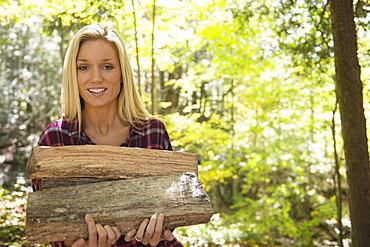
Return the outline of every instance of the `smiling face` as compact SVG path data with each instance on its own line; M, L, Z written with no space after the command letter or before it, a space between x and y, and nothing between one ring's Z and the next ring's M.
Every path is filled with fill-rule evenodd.
M91 40L83 42L80 47L77 57L77 78L80 96L83 98L85 108L89 107L98 108L107 108L116 107L117 101L121 86L121 70L118 56L112 44L104 40Z

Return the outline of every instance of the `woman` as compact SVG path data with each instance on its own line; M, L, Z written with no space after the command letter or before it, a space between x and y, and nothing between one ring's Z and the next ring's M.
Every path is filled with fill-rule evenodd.
M160 121L152 118L145 108L135 87L132 71L124 45L118 34L113 29L94 24L85 27L76 33L67 51L64 64L62 84L62 99L64 114L62 118L48 125L44 130L37 145L44 146L87 145L111 145L154 149L173 150L164 124ZM117 227L103 226L95 223L92 215L86 215L85 219L89 230L89 240L80 239L72 243L62 242L51 243L55 246L72 245L73 247L86 246L123 246L127 247L148 245L153 246L169 246L173 247L182 246L169 230L163 230L164 215L154 215L149 219L144 220L138 229L133 229L122 237ZM39 180L32 180L33 190L39 190Z

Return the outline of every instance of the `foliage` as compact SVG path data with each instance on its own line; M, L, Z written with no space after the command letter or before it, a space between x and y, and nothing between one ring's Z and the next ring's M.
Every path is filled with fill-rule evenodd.
M155 68L158 114L165 122L176 150L199 154L199 176L210 197L216 213L209 224L177 229L177 233L184 243L191 245L291 246L328 246L337 242L335 190L333 146L331 120L336 119L336 134L341 166L343 166L343 155L338 114L332 112L335 107L334 76L331 33L326 3L311 1L242 1L238 0L192 1L157 1L155 40ZM18 174L23 171L28 153L44 126L60 116L59 100L61 71L64 54L73 33L83 25L97 21L112 25L121 32L136 72L138 68L135 60L136 48L133 26L133 11L137 16L138 53L140 60L140 84L143 100L150 106L151 40L152 1L135 1L135 10L130 2L82 0L76 1L45 0L41 1L10 1L0 6L1 37L0 83L4 90L0 91L0 169L9 176L2 177L4 185L2 200L15 200L12 190ZM366 100L369 96L368 75L368 35L365 21L366 11L361 12L359 42ZM345 185L340 190L343 196L343 218L348 220L347 193ZM345 231L344 236L348 238L350 223L344 219ZM341 174L345 179L345 170L341 167ZM12 240L8 233L6 243ZM364 105L368 113L370 105ZM12 215L7 208L8 219ZM23 241L19 234L19 244Z
M5 246L21 246L25 244L25 218L26 196L27 188L22 180L19 179L12 192L1 187L0 188L0 217L1 221L0 226L0 245Z
M0 111L0 141L1 159L0 169L8 174L9 176L4 177L4 186L8 189L12 189L15 179L20 172L24 172L27 155L30 151L30 147L36 139L35 133L39 131L58 114L59 110L58 106L60 91L58 85L61 69L62 68L55 65L55 60L59 60L54 51L55 47L55 39L43 36L40 32L41 24L34 21L34 16L28 16L28 12L33 10L21 6L18 7L12 2L1 6L1 13L7 13L0 16L2 24L0 44L1 59L0 68L0 84L2 88L0 95L1 110Z

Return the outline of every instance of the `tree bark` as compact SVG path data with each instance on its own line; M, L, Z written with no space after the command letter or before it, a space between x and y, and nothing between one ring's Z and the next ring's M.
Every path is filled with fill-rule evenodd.
M155 14L156 6L156 0L153 0L153 6L152 13L153 11L152 24L151 44L152 48L151 55L151 99L152 106L151 104L151 112L153 115L156 114L156 92L155 77L155 73L154 69L155 65L154 51L155 51L154 45L155 35L155 18L156 12Z
M333 175L334 185L336 193L337 216L337 218L338 224L337 222L338 230L338 243L339 247L343 247L343 234L342 213L342 181L340 171L340 166L338 154L337 150L336 131L335 127L336 125L335 121L335 117L337 110L338 103L336 99L335 106L333 112L332 123L331 127L332 131L333 141L334 156L335 166L335 175Z
M32 179L79 178L94 178L109 179L132 178L150 176L165 175L189 172L193 172L197 173L198 165L198 159L196 155L182 152L174 152L161 150L121 147L102 145L77 145L73 146L51 147L35 147L30 156L27 165L27 178Z
M368 147L366 132L366 120L364 114L362 90L362 83L360 77L360 67L358 62L357 53L356 27L354 21L353 4L353 0L330 0L330 4L335 57L336 85L336 91L340 108L341 120L347 171L347 177L349 188L349 205L352 228L352 247L363 247L370 246L370 216L369 212L370 204L370 171Z
M82 185L45 189L41 191L30 193L28 198L26 232L28 244L41 244L46 242L55 241L75 240L79 238L88 238L88 231L84 218L87 213L91 214L97 223L104 225L117 226L123 235L131 229L138 228L143 219L148 218L152 215L161 213L165 215L165 228L169 229L208 222L214 213L208 197L195 173L183 173L174 175L107 181Z
M142 95L141 88L141 76L140 65L139 54L138 37L137 26L137 22L135 6L134 0L131 0L133 11L133 17L135 36L136 56L137 67L137 71L138 89L139 94Z

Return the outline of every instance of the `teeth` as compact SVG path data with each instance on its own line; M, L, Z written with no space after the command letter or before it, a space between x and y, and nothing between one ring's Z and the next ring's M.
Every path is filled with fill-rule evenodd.
M101 93L105 91L107 89L88 89L89 92L96 93Z

